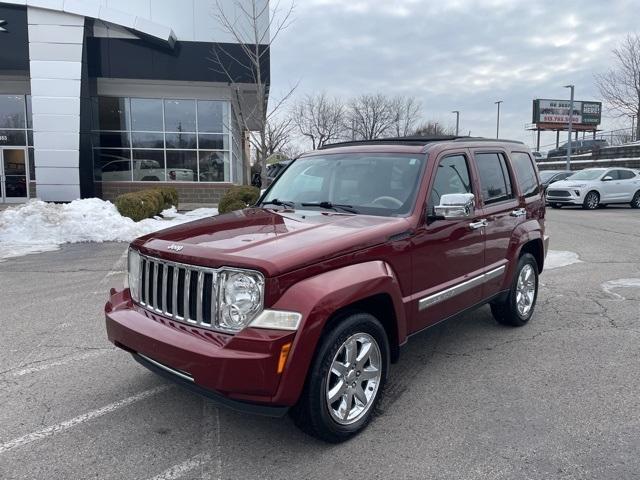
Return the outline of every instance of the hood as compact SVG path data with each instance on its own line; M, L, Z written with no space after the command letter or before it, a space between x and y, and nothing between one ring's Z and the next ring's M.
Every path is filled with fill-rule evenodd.
M273 276L385 242L392 235L406 231L410 227L407 219L359 215L346 215L322 211L280 212L257 208L239 211L198 220L157 232L137 239L134 243L143 253L168 260L216 268L223 266L248 268L262 271L266 276ZM174 244L183 248L178 252L167 248Z
M549 187L550 189L557 188L582 188L585 184L589 184L592 182L587 180L582 181L570 180L560 180L562 181L557 181L550 184Z

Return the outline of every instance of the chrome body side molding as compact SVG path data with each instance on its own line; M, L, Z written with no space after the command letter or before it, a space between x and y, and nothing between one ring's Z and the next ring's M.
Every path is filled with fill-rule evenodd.
M506 264L490 271L472 278L463 282L441 291L420 299L418 303L419 309L421 311L429 307L451 298L467 291L486 282L499 277L503 275L506 269Z

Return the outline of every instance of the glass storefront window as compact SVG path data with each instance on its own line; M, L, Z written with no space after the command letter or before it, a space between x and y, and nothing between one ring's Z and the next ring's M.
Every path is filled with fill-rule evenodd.
M129 117L129 101L127 98L109 97L98 97L93 99L94 105L94 129L98 130L119 131L125 131L130 130Z
M29 173L30 178L31 182L36 180L35 173L35 156L33 147L28 149Z
M175 99L96 97L93 101L94 132L92 136L94 152L94 178L98 181L138 181L229 182L231 178L231 138L228 128L229 105L226 101Z
M196 105L195 100L164 100L165 124L165 130L168 132L196 132Z
M164 149L164 133L133 132L132 135L132 144L133 148L153 148Z
M25 110L25 97L22 95L0 95L0 128L15 129L26 129Z
M130 148L129 132L101 132L97 134L94 134L94 144L103 148Z
M196 149L197 145L196 134L182 133L166 133L166 147L169 149Z
M215 150L229 150L228 135L220 134L199 134L198 140L200 149Z
M131 105L132 130L139 131L161 132L164 130L163 121L163 107L162 100L158 99L141 99L131 98Z
M228 103L221 101L204 101L200 100L197 102L198 116L198 132L215 133L222 133L228 130L228 117L227 113Z
M105 149L94 149L94 177L96 181L131 181L132 177L131 170L131 150Z
M27 146L27 141L26 130L0 130L0 146Z
M193 151L174 151L168 150L166 153L167 175L167 181L198 181L197 174L198 163L197 160L197 152Z
M220 182L229 181L230 176L229 173L229 154L225 152L215 152L199 151L199 171L200 181L209 182Z
M165 181L165 167L164 150L133 150L133 181Z

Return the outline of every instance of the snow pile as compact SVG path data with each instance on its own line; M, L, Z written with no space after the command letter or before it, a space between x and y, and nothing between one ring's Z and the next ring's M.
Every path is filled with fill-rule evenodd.
M548 270L567 266L576 263L582 263L577 253L568 251L564 251L548 250L546 258L544 264L544 269Z
M217 215L218 211L214 208L200 208L184 214L177 213L175 206L163 211L161 216L136 222L119 214L115 206L110 202L93 198L77 200L67 204L56 204L35 200L19 206L0 211L0 259L56 250L65 243L117 241L129 242L140 236L159 230L201 218Z

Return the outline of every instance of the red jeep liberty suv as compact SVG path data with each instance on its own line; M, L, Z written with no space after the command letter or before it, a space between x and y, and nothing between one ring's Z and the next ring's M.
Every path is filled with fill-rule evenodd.
M105 308L108 339L150 369L233 409L277 416L290 411L298 427L326 441L338 442L353 436L367 425L381 396L390 365L412 334L488 302L498 323L522 327L533 315L548 242L544 228L545 204L535 163L527 147L518 142L462 137L406 138L332 144L293 161L251 208L196 221L139 238L131 244L128 257L129 287L112 293Z

